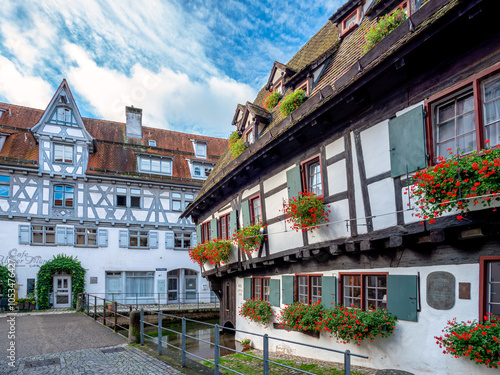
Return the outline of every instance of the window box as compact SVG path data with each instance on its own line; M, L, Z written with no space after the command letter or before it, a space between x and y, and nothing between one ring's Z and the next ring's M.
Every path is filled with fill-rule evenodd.
M287 117L291 113L294 111L307 99L305 91L301 89L299 89L283 97L280 103L280 110L283 117Z
M244 227L237 230L235 236L239 249L246 254L250 254L255 251L259 249L264 240L264 236L261 230L263 227L261 223L257 223L257 224Z
M202 266L207 262L213 265L219 264L222 262L227 262L232 248L232 241L215 239L214 240L208 241L201 243L194 247L190 249L189 254L192 261Z
M408 16L406 11L403 9L396 9L395 11L380 18L378 22L373 26L365 31L364 37L365 41L363 48L363 53L367 54L366 53L384 38L388 35L400 25L405 21Z
M244 317L249 320L261 324L266 325L270 323L273 318L273 311L271 306L269 302L258 299L247 299L240 308L239 315Z
M270 111L275 108L278 104L280 99L281 99L282 95L280 91L274 91L269 93L268 93L263 100L262 104L265 109L269 111Z
M292 229L297 231L301 230L302 232L311 231L318 228L323 224L329 221L328 216L330 212L327 208L330 206L324 206L324 201L322 198L318 198L314 193L305 191L307 192L299 192L299 197L297 198L293 197L286 202L284 207L284 211L287 219L291 224Z

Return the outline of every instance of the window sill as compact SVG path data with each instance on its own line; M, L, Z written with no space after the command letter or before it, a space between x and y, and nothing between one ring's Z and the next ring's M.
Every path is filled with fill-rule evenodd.
M146 247L130 247L129 245L128 249L133 250L149 250L152 248Z

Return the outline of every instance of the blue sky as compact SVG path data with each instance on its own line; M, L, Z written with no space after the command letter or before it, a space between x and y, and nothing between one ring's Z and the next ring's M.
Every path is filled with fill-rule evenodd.
M251 102L265 82L274 60L285 63L325 24L344 0L291 1L151 0L78 0L63 2L56 0L3 0L0 21L0 101L44 109L63 78L67 79L83 116L124 122L126 104L143 108L143 125L226 138L232 130L231 122L237 103Z

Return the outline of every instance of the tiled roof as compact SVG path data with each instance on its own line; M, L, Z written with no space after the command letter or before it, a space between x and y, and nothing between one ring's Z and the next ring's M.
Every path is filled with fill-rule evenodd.
M200 184L199 180L191 180L187 159L192 160L201 160L214 163L218 161L220 156L227 148L228 140L184 133L143 126L143 139L126 137L124 123L88 118L82 118L85 128L95 140L96 148L89 158L87 173L123 175L159 180L191 181L196 184ZM0 153L0 163L11 163L38 164L38 144L29 130L39 121L43 114L43 110L25 107L0 102L0 108L8 110L0 118L0 132L9 134ZM173 177L137 173L137 153L153 154L173 157ZM195 157L193 145L190 140L207 141L207 159L199 159ZM156 147L148 147L148 140L156 140Z
M271 120L271 112L259 106L249 102L247 102L247 105L250 111L255 115L268 120Z
M410 33L408 29L408 21L401 27L406 27L401 38L393 43L384 51L375 56L369 52L363 57L361 50L363 43L363 37L365 30L374 24L376 20L370 21L366 16L357 28L343 39L339 41L337 26L329 22L312 37L286 65L296 70L298 74L312 63L326 54L330 54L331 58L317 85L313 89L310 98L323 91L330 93L328 98L323 98L322 102L313 106L308 112L298 116L293 116L293 120L286 126L282 126L282 118L278 106L272 110L272 121L266 129L265 133L271 132L273 136L259 139L250 146L250 150L243 152L234 163L231 154L227 152L223 155L205 183L197 199L202 199L203 194L220 181L232 170L238 165L246 161L250 156L289 129L300 122L300 118L314 111L336 96L339 91L345 87L336 87L335 83L349 72L354 71L353 77L349 80L347 85L364 75L369 73L371 69L383 61L391 54L412 39L417 37L421 32L460 2L460 0L450 0L447 4L434 12ZM253 103L261 106L267 91L264 86L260 91ZM419 11L426 6L435 6L431 0L424 0ZM354 69L363 58L367 63L359 71ZM356 1L351 1L345 6L350 6ZM279 125L279 131L272 130Z

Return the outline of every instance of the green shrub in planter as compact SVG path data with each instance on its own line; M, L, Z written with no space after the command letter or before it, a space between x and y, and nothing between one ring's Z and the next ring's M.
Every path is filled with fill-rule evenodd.
M306 99L306 95L304 90L300 89L287 95L281 100L280 107L281 114L285 117L287 116L299 107Z

